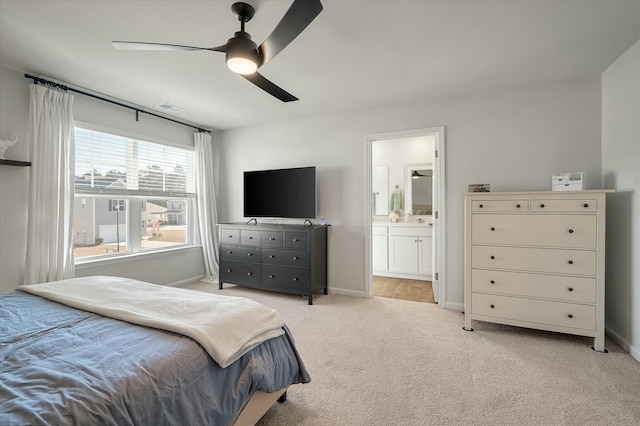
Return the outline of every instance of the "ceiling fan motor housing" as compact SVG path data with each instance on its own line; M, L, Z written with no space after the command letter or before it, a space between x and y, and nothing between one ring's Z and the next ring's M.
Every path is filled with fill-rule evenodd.
M250 59L259 66L261 65L261 60L258 52L256 43L252 41L250 34L243 31L239 31L235 33L233 38L229 39L225 47L226 53L226 60L235 57L242 57Z

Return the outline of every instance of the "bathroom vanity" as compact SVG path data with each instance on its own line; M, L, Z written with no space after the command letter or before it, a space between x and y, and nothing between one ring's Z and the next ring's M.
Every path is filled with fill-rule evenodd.
M424 280L432 280L433 270L433 227L429 222L421 223L412 220L411 222L374 222L372 231L373 275L391 277Z

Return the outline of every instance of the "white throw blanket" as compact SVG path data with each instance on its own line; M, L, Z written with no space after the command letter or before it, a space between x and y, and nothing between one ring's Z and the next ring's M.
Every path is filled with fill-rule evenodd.
M277 311L246 298L225 296L191 290L158 285L125 278L101 276L96 276L20 286L19 290L43 297L75 308L140 325L175 332L189 337L199 342L222 368L227 367L247 352L267 340L284 334L282 319Z

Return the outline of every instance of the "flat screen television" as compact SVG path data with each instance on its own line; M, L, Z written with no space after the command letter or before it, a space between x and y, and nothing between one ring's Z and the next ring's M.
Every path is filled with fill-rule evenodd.
M266 217L273 218L295 218L312 219L316 217L316 167L301 167L283 169L248 171L244 171L244 216L250 218Z

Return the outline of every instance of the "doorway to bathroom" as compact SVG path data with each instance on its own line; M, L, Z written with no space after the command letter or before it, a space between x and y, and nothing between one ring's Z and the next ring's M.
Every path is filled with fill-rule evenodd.
M437 127L370 135L366 137L365 207L366 282L365 286L367 297L380 296L435 303L445 306L446 290L444 271L445 260L444 215L444 127Z

